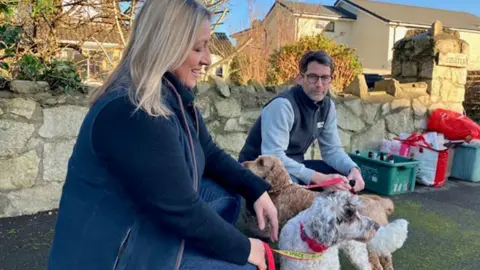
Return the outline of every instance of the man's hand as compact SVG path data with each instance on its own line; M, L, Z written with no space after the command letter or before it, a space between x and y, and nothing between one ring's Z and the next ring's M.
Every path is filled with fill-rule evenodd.
M355 192L358 192L364 189L365 185L363 178L358 168L355 167L351 169L349 174L347 178L350 180L355 180L355 184L354 188L353 188Z
M328 190L341 191L348 191L352 188L349 185L348 179L344 176L339 174L324 174L317 172L315 172L312 178L312 182L315 184L319 184L336 178L339 178L343 180L342 182L332 185L324 187L324 189Z
M264 215L268 216L272 228L270 237L272 241L278 241L278 233L279 229L277 209L271 200L267 192L264 192L255 202L253 206L256 213L259 227L261 230L265 230L265 220Z

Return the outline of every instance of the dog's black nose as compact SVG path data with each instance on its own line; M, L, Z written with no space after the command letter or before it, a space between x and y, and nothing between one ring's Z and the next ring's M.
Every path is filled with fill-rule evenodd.
M353 178L352 180L349 180L349 185L352 187L354 187L356 182Z

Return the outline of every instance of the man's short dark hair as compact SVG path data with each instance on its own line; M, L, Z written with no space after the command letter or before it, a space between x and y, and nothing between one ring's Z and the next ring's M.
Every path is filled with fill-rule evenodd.
M320 51L310 51L303 55L299 63L299 68L301 73L305 73L307 70L309 62L310 63L315 61L319 64L328 66L331 70L331 74L333 75L334 69L334 65L333 61L329 55L324 51L318 50Z

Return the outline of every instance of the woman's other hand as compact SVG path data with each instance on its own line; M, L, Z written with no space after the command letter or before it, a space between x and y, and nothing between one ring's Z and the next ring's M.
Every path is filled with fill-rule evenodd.
M249 238L250 243L251 247L250 252L248 259L248 262L256 266L260 269L267 269L267 267L265 257L266 252L265 249L263 242L257 239L251 238Z
M259 227L261 230L265 230L265 220L264 215L268 216L272 228L270 237L272 241L278 241L278 230L279 230L277 210L275 206L266 191L254 202L254 209L256 213Z

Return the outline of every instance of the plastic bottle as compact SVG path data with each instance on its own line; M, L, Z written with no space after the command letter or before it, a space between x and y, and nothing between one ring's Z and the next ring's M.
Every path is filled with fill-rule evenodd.
M392 164L394 163L394 159L392 155L389 160L388 159L389 163L393 163Z
M369 151L368 154L368 158L373 158L373 152Z

